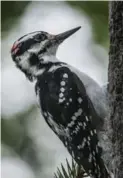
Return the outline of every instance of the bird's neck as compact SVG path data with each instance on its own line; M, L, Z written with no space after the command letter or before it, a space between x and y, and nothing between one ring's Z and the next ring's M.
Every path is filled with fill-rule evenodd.
M41 75L45 72L52 72L60 66L66 64L58 60L56 56L54 55L44 55L46 56L42 56L41 60L39 57L39 62L40 60L39 64L39 68L36 73L35 76L37 76Z
M44 60L42 61L44 62L41 62L46 64L49 63L55 63L60 62L55 55L44 55L44 57L43 55L41 59L39 57L39 60Z

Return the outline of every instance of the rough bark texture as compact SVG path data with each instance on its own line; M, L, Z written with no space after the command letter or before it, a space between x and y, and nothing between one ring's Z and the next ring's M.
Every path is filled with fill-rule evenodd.
M110 104L111 114L110 112L110 117L111 125L113 132L112 138L113 148L113 154L114 170L115 178L123 178L123 2L121 1L113 1L109 3L109 25L110 43L109 64L109 69L108 73L109 81Z

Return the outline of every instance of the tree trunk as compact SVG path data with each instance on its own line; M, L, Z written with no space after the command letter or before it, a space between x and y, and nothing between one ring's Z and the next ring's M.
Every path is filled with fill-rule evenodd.
M110 97L110 110L111 108L110 117L111 125L113 134L112 135L113 153L113 157L114 177L117 178L123 178L123 2L121 1L111 1L113 2L109 2L109 25L110 43L109 64L108 79L109 77L109 88L108 86Z

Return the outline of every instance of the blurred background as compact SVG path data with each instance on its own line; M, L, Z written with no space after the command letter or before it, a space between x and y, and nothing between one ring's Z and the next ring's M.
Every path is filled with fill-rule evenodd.
M23 35L33 31L46 31L50 33L55 34L68 30L77 26L82 26L81 30L72 36L61 45L58 51L57 56L60 60L68 63L83 71L93 78L101 85L107 82L108 52L108 2L104 1L84 1L72 2L68 1L64 2L48 2L16 1L1 1L2 23L2 55L1 59L2 67L2 87L1 94L2 100L1 117L1 158L2 178L52 178L57 167L62 163L64 164L67 157L70 161L72 159L62 144L52 131L50 130L40 114L40 110L37 105L37 102L34 90L34 84L30 83L25 77L15 66L11 58L10 52L13 42Z

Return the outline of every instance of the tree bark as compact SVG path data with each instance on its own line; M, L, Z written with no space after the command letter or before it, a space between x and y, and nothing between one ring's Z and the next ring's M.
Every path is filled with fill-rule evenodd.
M112 131L113 156L113 165L114 177L117 178L123 178L123 2L121 1L111 1L113 2L109 2L109 28L110 42L109 63L108 77L109 81L109 86L108 88L110 96L109 98L111 111L110 114L110 120Z

